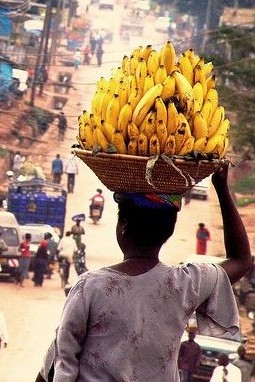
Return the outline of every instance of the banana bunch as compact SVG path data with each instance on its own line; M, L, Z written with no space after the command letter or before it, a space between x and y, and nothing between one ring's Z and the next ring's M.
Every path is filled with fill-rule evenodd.
M217 158L223 158L226 154L229 143L229 132L230 122L225 116L225 108L220 105L215 76L213 72L213 64L204 60L191 49L177 55L173 45L169 40L158 52L150 44L144 47L140 46L133 50L129 56L125 55L119 67L112 69L111 76L108 80L101 76L96 85L96 89L91 102L91 111L86 110L78 117L79 129L77 140L81 148L88 150L100 150L104 152L143 156L152 156L161 154L182 156L198 152L212 155Z

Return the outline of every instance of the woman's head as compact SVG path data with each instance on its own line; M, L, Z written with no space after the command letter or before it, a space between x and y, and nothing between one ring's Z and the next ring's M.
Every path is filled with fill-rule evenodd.
M151 194L146 195L142 194L127 194L115 194L114 197L119 206L117 232L117 237L120 247L121 245L123 235L131 240L135 246L142 247L159 247L163 245L172 234L173 234L179 208L173 203L178 201L176 199L172 204L170 200L158 201L156 196L156 199L151 198Z

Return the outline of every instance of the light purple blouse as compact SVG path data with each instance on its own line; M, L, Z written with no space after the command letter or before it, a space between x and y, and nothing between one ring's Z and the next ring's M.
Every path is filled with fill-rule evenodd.
M67 298L57 333L54 348L55 371L54 382L171 382L179 382L177 360L180 341L186 325L193 312L196 310L200 334L217 336L229 331L233 336L238 330L238 313L235 300L228 277L222 267L209 264L190 264L178 267L171 267L160 263L142 275L132 276L106 268L96 271L90 271L81 275ZM52 356L49 352L45 365L45 370ZM43 372L47 381L47 369Z

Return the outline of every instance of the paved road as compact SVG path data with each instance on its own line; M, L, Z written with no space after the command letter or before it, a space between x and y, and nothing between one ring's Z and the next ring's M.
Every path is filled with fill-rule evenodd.
M44 354L54 334L61 312L65 298L60 286L59 276L56 271L51 280L46 279L42 288L34 288L31 278L26 281L25 288L21 288L11 283L5 282L0 282L1 294L0 309L5 315L10 335L10 339L7 349L0 354L0 382L33 382L41 365ZM88 269L94 269L120 261L122 257L117 245L115 237L115 226L117 214L117 210L112 198L112 193L105 188L97 178L80 160L78 174L74 193L68 196L66 223L66 229L70 228L72 215L83 211L88 216L89 206L89 199L98 186L102 188L106 199L105 210L100 224L94 226L88 218L84 224L86 233L85 238ZM211 231L212 240L209 244L208 254L218 255L222 253L222 243L221 222L218 208L213 190L207 202L194 200L180 212L174 238L171 238L161 251L161 260L168 264L177 264L195 251L195 231L199 222L204 221ZM94 87L90 85L85 85L93 82L101 76L109 74L115 60L120 61L123 54L115 51L114 58L109 46L109 53L105 52L104 59L108 63L99 68L95 66L87 67L80 67L74 74L73 78L76 90L72 90L70 94L70 100L65 108L65 112L69 117L69 126L74 128L69 129L65 141L58 145L50 152L44 165L45 170L49 172L51 160L58 151L63 158L67 157L77 132L77 117L83 109L89 108L89 104ZM72 269L71 281L75 280L76 276ZM63 182L67 182L64 176Z

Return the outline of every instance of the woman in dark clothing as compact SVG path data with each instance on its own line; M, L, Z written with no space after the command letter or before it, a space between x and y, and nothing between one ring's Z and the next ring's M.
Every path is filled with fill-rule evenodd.
M48 258L47 245L47 240L43 240L40 244L36 253L34 261L34 275L33 279L35 287L36 286L42 286L44 278L44 275L47 269Z

